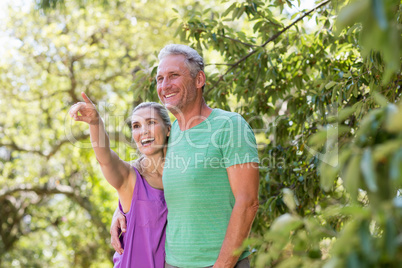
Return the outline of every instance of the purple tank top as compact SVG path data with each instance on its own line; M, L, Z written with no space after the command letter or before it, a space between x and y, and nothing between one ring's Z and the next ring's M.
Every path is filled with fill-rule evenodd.
M130 210L128 213L124 213L119 200L119 210L126 216L127 224L127 231L122 236L121 241L125 252L121 255L116 252L113 257L114 267L129 268L127 267L142 268L163 268L165 257L165 235L167 219L167 209L163 190L156 189L150 186L146 180L142 178L137 169L134 168L137 177L134 189Z

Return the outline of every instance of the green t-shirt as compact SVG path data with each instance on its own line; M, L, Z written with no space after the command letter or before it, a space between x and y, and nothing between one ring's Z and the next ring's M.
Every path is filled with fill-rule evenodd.
M245 120L237 113L228 112L218 109L214 109L208 118L201 123L190 129L181 131L176 120L172 126L163 174L164 193L168 209L168 221L166 235L166 262L171 265L181 267L204 267L213 265L219 254L235 201L229 182L226 168L238 164L252 162L259 162L257 153L255 136L252 130ZM249 256L249 252L243 252L239 259Z

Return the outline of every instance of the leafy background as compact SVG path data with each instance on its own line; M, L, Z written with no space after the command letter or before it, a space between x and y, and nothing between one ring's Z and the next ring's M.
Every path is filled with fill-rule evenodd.
M240 112L255 130L261 159L260 178L260 206L250 238L247 242L255 251L251 259L253 267L398 267L402 261L402 147L401 0L318 1L311 6L311 1L272 0L268 1L177 1L173 4L166 1L105 1L17 0L7 5L7 16L1 17L0 103L0 267L111 267L112 250L108 231L112 214L117 204L117 196L103 178L90 146L88 131L85 125L71 122L67 116L68 107L80 100L80 92L85 91L97 104L105 120L113 148L123 159L130 161L136 157L126 120L132 107L143 101L157 100L154 77L157 65L157 52L168 43L188 44L198 50L206 60L207 84L204 95L210 107Z

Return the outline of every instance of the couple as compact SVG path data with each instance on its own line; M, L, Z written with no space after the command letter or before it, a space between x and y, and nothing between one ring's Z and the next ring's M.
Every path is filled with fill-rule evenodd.
M120 210L127 220L127 227L122 240L124 251L120 246L117 230L123 216L112 225L112 243L117 252L114 257L115 267L249 267L248 251L236 252L248 235L258 207L258 186L259 182L258 159L254 134L243 118L238 114L208 107L202 95L206 79L203 58L193 49L184 45L168 45L160 51L159 58L160 62L156 78L158 95L165 107L178 119L171 125L166 109L162 105L155 103L142 103L134 109L131 117L133 138L141 155L132 167L129 163L123 161L109 148L109 141L102 121L93 104L83 92L84 101L73 105L70 110L70 115L77 121L83 121L89 124L92 144L98 161L106 179L118 192ZM104 139L105 145L99 144Z

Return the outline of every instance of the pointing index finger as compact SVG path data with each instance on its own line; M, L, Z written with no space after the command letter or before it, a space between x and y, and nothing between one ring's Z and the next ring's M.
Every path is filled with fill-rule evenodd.
M87 96L84 92L81 92L81 94L83 98L86 103L93 104L93 103Z

